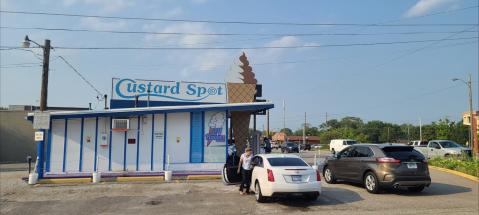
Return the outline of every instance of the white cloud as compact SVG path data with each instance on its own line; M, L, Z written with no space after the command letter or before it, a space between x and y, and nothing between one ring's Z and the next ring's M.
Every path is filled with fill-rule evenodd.
M175 7L175 8L167 12L167 13L164 15L169 17L178 15L181 13L182 13L182 8L180 7Z
M127 7L130 7L135 5L134 1L126 0L86 0L87 3L96 4L101 4L104 6L102 10L101 8L101 12L113 12L118 11Z
M193 2L200 4L207 2L209 0L193 0Z
M166 34L158 35L150 35L152 34L144 36L147 41L162 41L168 45L191 45L205 43L213 42L218 40L219 36L213 35L170 35ZM142 26L144 30L152 30L161 33L179 33L177 32L186 33L194 33L213 34L214 32L208 27L202 23L184 23L180 24L174 24L163 28L159 30L154 30L159 28L156 24L146 25ZM198 45L194 47L199 47Z
M68 7L76 3L77 0L64 0L63 3L64 6L67 7Z
M121 30L126 28L127 23L123 21L109 22L103 22L99 20L101 19L90 17L86 18L83 18L81 21L80 25L91 29L97 30L116 31Z
M446 3L452 2L455 0L420 0L419 2L406 12L403 16L404 18L408 18L412 17L419 16L423 15L436 8Z

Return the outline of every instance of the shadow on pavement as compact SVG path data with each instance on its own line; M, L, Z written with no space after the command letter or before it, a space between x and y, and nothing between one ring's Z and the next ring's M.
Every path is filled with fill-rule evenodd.
M390 188L384 188L382 194L392 194L406 196L432 196L451 195L461 193L473 192L471 188L454 185L448 184L431 182L433 183L429 186L431 187L426 187L423 191L418 193L409 191L407 188L396 188L398 189ZM365 189L363 184L342 181L338 181L337 184L343 184L360 188Z
M276 203L285 206L292 207L298 209L302 208L306 209L311 206L319 206L338 205L356 202L364 200L359 194L353 191L345 189L340 188L328 187L322 187L322 195L318 197L317 201L308 201L301 197L293 198L294 197L288 198L271 199L266 203ZM336 196L340 193L341 199L336 198L331 196ZM334 194L336 195L329 195Z

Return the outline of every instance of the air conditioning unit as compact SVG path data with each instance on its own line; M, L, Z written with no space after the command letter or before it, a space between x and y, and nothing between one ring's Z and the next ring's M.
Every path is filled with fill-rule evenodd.
M113 119L112 130L129 130L130 128L130 126L129 119Z

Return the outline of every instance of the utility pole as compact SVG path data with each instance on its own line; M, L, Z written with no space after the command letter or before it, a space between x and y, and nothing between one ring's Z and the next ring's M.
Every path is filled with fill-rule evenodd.
M269 109L265 111L267 111L267 130L266 134L269 140L270 137L268 136L270 135L269 132L270 132L269 125Z
M328 126L327 121L328 123L327 116L328 118L328 113L326 111L325 116L325 121L326 129L328 129Z
M47 106L48 86L49 68L50 46L50 40L46 39L45 42L43 49L43 65L41 90L40 105L40 111L44 111L47 110Z
M285 102L283 99L283 132L285 135L286 137L285 124Z
M423 141L422 136L422 126L421 121L422 117L419 117L420 129L420 142L422 142Z
M303 144L307 143L305 142L306 138L306 113L305 111L304 119L303 134Z
M470 117L470 145L473 153L474 151L475 153L474 136L475 135L474 132L473 126L474 124L474 120L472 106L472 93L471 89L472 85L471 79L471 75L469 74L468 80L469 94L469 99Z
M392 142L390 140L390 128L388 126L388 143Z
M410 133L408 132L410 132L410 128L409 127L410 123L408 121L407 125L408 135L407 136L408 140L408 144L410 142L409 137Z

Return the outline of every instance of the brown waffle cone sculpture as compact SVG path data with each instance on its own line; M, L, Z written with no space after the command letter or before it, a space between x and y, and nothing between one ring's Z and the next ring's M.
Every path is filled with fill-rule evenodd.
M228 93L228 103L248 103L253 102L256 85L256 84L233 83L227 83Z
M235 139L235 144L237 155L240 156L245 152L248 136L249 138L249 129L251 113L250 111L232 111L231 114L231 121Z

